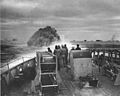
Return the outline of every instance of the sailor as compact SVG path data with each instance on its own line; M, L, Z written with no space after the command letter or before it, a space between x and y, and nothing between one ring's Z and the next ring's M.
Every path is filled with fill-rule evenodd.
M76 50L81 50L81 47L80 49L79 44L77 44L77 46Z
M63 67L62 54L62 50L59 44L58 47L58 53L57 51L58 55L58 63L59 71L61 67Z
M66 64L66 49L62 44L62 49L60 50L63 52L61 52L63 64L65 68Z
M55 45L54 54L57 55L57 51L58 47L59 46Z
M66 43L64 46L66 50L65 58L66 64L67 65L68 61L67 63L68 59L67 61L68 55L68 47L67 49Z
M98 57L99 63L98 61L99 72L100 72L102 67L104 63L103 61L104 57L104 55L102 54Z
M52 51L48 46L48 52L52 53Z
M60 70L61 64L61 49L59 45L57 46L56 44L55 48L54 53L57 57L58 65L58 70Z
M71 50L75 50L75 48L73 46Z

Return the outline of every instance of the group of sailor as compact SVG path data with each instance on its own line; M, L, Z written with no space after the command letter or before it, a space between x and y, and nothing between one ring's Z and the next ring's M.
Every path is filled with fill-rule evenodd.
M78 43L76 48L72 47L71 51L72 50L81 50L80 46L79 45Z
M59 71L61 67L67 67L68 61L68 49L66 44L62 45L61 46L59 45L55 45L55 48L53 52L52 51L50 48L49 46L48 48L48 52L52 53L57 56L58 65L58 69ZM75 49L73 48L70 50L81 50L81 47L80 49L79 45L78 43Z
M68 62L67 63L68 59L68 49L66 45L65 43L65 45L61 45L60 47L60 45L56 45L54 50L53 54L57 56L58 65L58 69L59 71L61 67L66 67ZM49 47L48 50L48 52L52 53L52 51Z

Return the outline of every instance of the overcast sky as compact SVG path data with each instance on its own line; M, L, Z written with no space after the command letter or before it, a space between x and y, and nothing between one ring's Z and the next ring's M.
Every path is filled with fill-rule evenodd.
M105 40L110 40L114 35L115 39L120 39L120 0L0 0L1 21L1 26L0 30L1 32L2 38L7 38L9 37L18 38L18 40L27 41L32 34L40 28L49 25L56 28L56 29L60 35L64 35L66 39L73 40L94 40L98 39Z

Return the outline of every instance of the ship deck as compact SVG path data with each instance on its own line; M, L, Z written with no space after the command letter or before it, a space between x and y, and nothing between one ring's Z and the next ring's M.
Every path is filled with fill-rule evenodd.
M56 96L120 96L120 86L115 86L113 85L113 81L112 81L107 77L101 75L98 71L97 67L95 67L94 70L94 72L98 78L101 84L101 86L97 88L83 88L81 89L79 85L79 81L71 80L73 79L70 74L70 73L69 69L67 72L66 68L62 68L58 73L57 78L59 86L59 92L57 94L53 94ZM8 96L40 96L40 95L32 93L31 92L31 81L28 81L23 84L22 84L19 86L13 87L15 86L13 86L10 91L9 89ZM52 94L48 94L48 96L52 96L54 95Z

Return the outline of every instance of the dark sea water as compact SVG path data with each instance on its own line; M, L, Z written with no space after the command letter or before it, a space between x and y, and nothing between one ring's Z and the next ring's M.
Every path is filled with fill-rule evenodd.
M20 44L22 45L10 46L1 46L1 67L5 65L11 61L17 59L18 59L24 55L24 54L28 54L33 52L36 53L33 51L41 49L40 47L29 47L25 44Z

